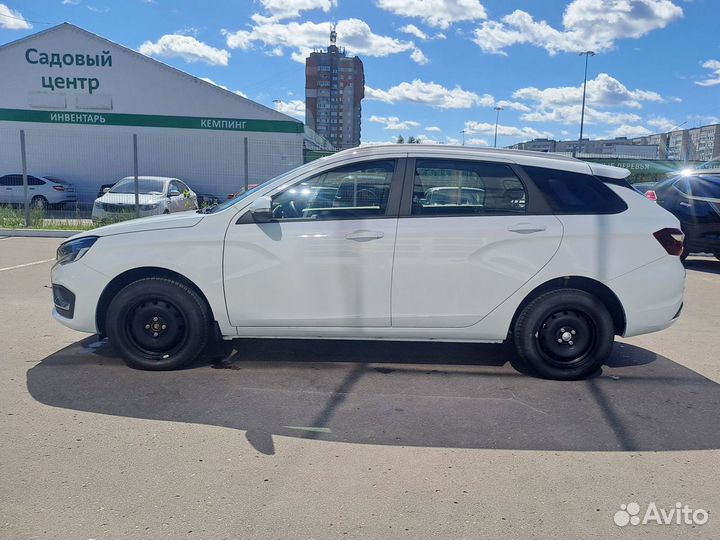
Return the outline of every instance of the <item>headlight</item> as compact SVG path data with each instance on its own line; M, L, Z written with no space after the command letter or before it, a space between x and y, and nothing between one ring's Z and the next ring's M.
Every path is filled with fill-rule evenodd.
M158 204L156 203L154 204L150 204L140 205L140 210L143 211L148 211L156 209L158 206Z
M58 248L56 256L57 260L57 264L66 264L80 259L92 246L96 241L99 238L95 236L87 236L89 237L84 237L64 243Z

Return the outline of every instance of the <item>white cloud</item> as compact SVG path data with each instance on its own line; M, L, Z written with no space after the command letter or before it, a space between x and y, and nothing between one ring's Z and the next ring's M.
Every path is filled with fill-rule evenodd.
M234 32L222 30L227 42L227 47L247 50L252 48L258 43L270 48L293 49L292 58L303 63L313 48L325 47L328 43L331 26L330 22L316 23L312 21L283 23L264 21L253 26L248 30L238 30ZM359 19L350 18L338 21L336 25L338 46L345 47L350 54L379 57L410 51L419 60L425 56L414 53L417 49L413 41L406 41L373 33L368 24Z
M552 133L545 131L539 131L529 127L518 128L513 126L507 126L498 124L497 129L498 136L506 136L520 138L520 137L531 138L547 138L552 137ZM494 123L487 123L472 121L465 121L465 130L466 134L494 134L496 126Z
M665 99L657 92L640 89L630 89L616 79L605 73L599 73L595 79L588 80L585 113L585 122L590 124L595 123L617 125L637 123L641 119L639 115L633 112L606 111L601 108L608 107L638 109L642 108L644 102L661 102ZM532 122L557 122L567 124L578 124L581 118L582 85L575 86L539 88L533 87L520 88L512 94L513 98L529 104L531 108L523 112L521 119Z
M563 15L563 30L555 29L545 21L535 21L532 15L522 10L516 10L499 21L485 21L474 32L476 44L485 52L505 54L504 49L516 44L529 44L546 49L551 55L560 52L577 52L585 50L603 51L613 48L616 41L620 39L637 39L654 30L663 28L683 15L682 8L674 4L672 0L573 0L566 8Z
M708 79L701 81L696 81L695 85L696 84L702 86L712 86L720 84L720 60L708 60L702 64L702 67L712 71Z
M220 84L209 78L205 77L200 77L200 79L204 81L219 87L225 90L230 90L227 86ZM233 93L238 95L247 99L248 97L245 93L239 90L234 90Z
M409 24L399 28L399 31L405 33L412 35L422 40L426 40L430 37L426 33L421 30L416 26L412 24Z
M465 144L471 146L480 146L487 147L489 146L489 142L487 140L480 138L470 138L466 139Z
M505 109L510 109L519 111L524 112L529 112L531 109L523 103L505 100L499 100L496 105Z
M175 34L166 34L160 38L157 42L146 41L138 49L140 53L150 56L167 57L179 57L189 63L193 62L202 61L208 64L213 65L227 66L231 54L227 50L215 48L204 43L191 36Z
M337 6L337 0L259 0L265 9L270 15L266 17L257 14L252 17L256 22L271 21L276 21L288 18L296 18L304 11L319 9L327 13L333 8Z
M429 126L425 128L425 131L432 132L440 132L442 131L440 127L436 126Z
M673 120L669 119L665 117L657 117L649 119L646 123L650 126L656 128L657 131L662 132L668 132L676 127L679 124Z
M212 79L204 77L200 77L200 80L202 80L209 83L219 87L223 89L228 90L228 87L224 85L219 84L212 80Z
M408 130L412 128L416 128L420 126L419 122L413 121L401 121L398 117L394 116L390 117L380 117L373 114L369 119L370 122L382 124L384 125L384 129L395 130Z
M411 59L418 64L421 65L428 64L429 60L420 49L416 48L415 48L411 54Z
M642 126L635 126L623 124L611 132L611 137L626 137L630 138L644 136L653 133L648 129Z
M605 73L600 73L595 78L587 81L586 101L588 104L608 106L623 106L633 108L642 108L642 101L663 102L663 97L657 92L639 89L631 90L616 79ZM532 101L543 107L548 107L580 103L582 99L582 85L570 87L550 87L541 90L535 87L527 87L516 90L513 94L513 98L525 101Z
M282 113L298 118L304 121L305 117L305 105L304 101L300 100L290 100L289 102L281 101L275 103L277 110Z
M565 124L579 124L581 119L581 105L571 105L569 106L560 106L549 109L539 109L535 111L521 115L521 119L532 122L557 122ZM597 110L591 107L585 106L584 122L588 124L599 123L616 125L628 122L636 122L640 120L640 116L634 113L616 113Z
M481 95L462 89L459 85L450 90L439 84L416 79L411 82L403 82L386 90L374 89L366 85L365 94L368 99L382 101L388 103L404 102L405 101L434 106L443 109L454 109L469 108L475 106L493 106L495 102L493 97L487 94Z
M32 25L27 21L19 11L11 9L7 5L0 3L0 28L11 30L22 30L31 29Z
M76 5L80 4L81 0L63 0L62 3L64 5Z
M479 0L377 0L377 4L380 8L401 16L419 18L431 26L446 29L452 24L457 22L478 20L487 18L487 12Z

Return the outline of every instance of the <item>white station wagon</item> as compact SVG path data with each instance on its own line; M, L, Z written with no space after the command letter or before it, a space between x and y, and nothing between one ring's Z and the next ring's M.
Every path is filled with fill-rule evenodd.
M570 380L589 376L609 357L615 335L630 336L662 330L676 321L682 308L685 272L679 259L684 239L676 218L629 187L625 179L629 171L548 154L432 145L390 145L355 148L303 165L214 208L127 221L77 235L60 245L52 272L55 318L73 329L108 336L130 367L161 370L184 367L202 355L212 357L222 352L231 339L254 337L490 342L513 341L521 360L542 377Z

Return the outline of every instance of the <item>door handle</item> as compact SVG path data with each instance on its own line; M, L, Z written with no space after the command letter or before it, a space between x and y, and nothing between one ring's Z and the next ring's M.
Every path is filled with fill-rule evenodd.
M690 207L691 205L691 204L680 200L679 205L685 207Z
M349 233L345 235L346 239L354 241L363 242L379 239L384 237L384 232L380 231L361 230L357 230Z
M507 228L508 231L520 234L529 234L539 232L546 230L547 226L542 224L522 223L518 223Z

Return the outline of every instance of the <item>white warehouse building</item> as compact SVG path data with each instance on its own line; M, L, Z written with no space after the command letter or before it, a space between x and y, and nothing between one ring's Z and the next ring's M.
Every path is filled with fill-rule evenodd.
M223 197L303 164L304 125L297 120L70 24L65 23L0 47L0 175L22 173L21 130L24 134L27 173L32 175L57 177L76 185L81 203L91 203L101 186L134 174L136 156L138 174L177 177L189 184L194 191ZM138 148L134 153L134 137Z

